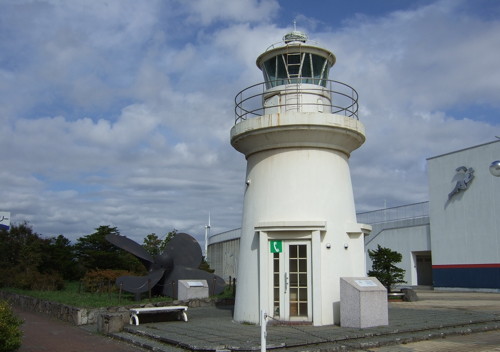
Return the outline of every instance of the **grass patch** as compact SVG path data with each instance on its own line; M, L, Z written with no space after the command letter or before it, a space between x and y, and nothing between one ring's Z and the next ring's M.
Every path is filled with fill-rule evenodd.
M173 302L172 298L164 296L157 296L149 299L147 293L143 293L141 301L136 301L133 294L126 292L122 292L121 297L118 292L113 292L109 293L105 292L99 293L85 292L80 282L65 282L64 289L56 291L28 290L4 287L1 290L22 295L28 296L81 308L99 308L119 306L124 306L150 303ZM211 296L211 298L228 299L234 298L234 292L232 287L226 286L224 292L219 295Z
M142 295L142 301L135 301L134 295L126 292L122 292L121 299L118 292L106 293L95 293L85 292L80 286L80 282L66 282L64 289L59 291L48 291L26 290L11 288L1 288L5 291L33 297L45 300L82 308L97 308L117 306L124 306L143 303L148 303L171 302L171 298L163 296L148 298L146 293Z
M223 292L218 295L212 296L210 296L214 298L225 299L233 299L235 298L235 294L234 287L227 285L226 285Z

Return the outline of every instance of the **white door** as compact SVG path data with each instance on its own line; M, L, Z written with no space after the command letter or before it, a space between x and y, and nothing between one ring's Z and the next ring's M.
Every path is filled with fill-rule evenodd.
M310 241L300 241L284 240L282 243L282 252L271 254L273 273L271 277L272 296L272 314L274 318L283 321L312 321L311 306L311 270L310 247Z

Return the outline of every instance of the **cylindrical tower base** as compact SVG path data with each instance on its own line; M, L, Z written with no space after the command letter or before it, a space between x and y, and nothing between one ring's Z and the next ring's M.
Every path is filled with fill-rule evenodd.
M365 276L363 233L365 229L357 223L348 162L349 154L364 142L364 128L358 120L338 115L315 113L292 113L284 115L266 115L239 123L233 127L231 138L232 145L247 156L247 187L245 193L238 273L238 285L234 317L235 321L258 323L261 309L280 320L310 321L317 325L327 325L338 321L340 276Z

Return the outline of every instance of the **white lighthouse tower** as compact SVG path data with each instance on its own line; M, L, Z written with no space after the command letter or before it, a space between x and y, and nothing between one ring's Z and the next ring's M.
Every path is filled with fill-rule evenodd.
M236 96L236 122L231 131L231 145L246 156L247 161L246 184L238 272L238 286L235 305L234 320L242 322L259 323L261 310L278 320L310 322L315 325L339 323L340 277L366 276L363 235L369 233L370 227L357 223L348 161L351 152L361 146L365 140L364 128L357 118L358 104L356 91L348 85L329 79L328 74L336 59L331 52L309 42L306 35L295 30L283 37L283 42L269 48L257 58L257 65L263 72L265 82L246 88Z

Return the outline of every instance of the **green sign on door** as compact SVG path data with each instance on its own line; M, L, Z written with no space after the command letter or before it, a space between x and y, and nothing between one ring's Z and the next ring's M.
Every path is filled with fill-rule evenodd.
M283 249L283 247L282 240L271 240L270 243L270 252L273 253L281 253Z

